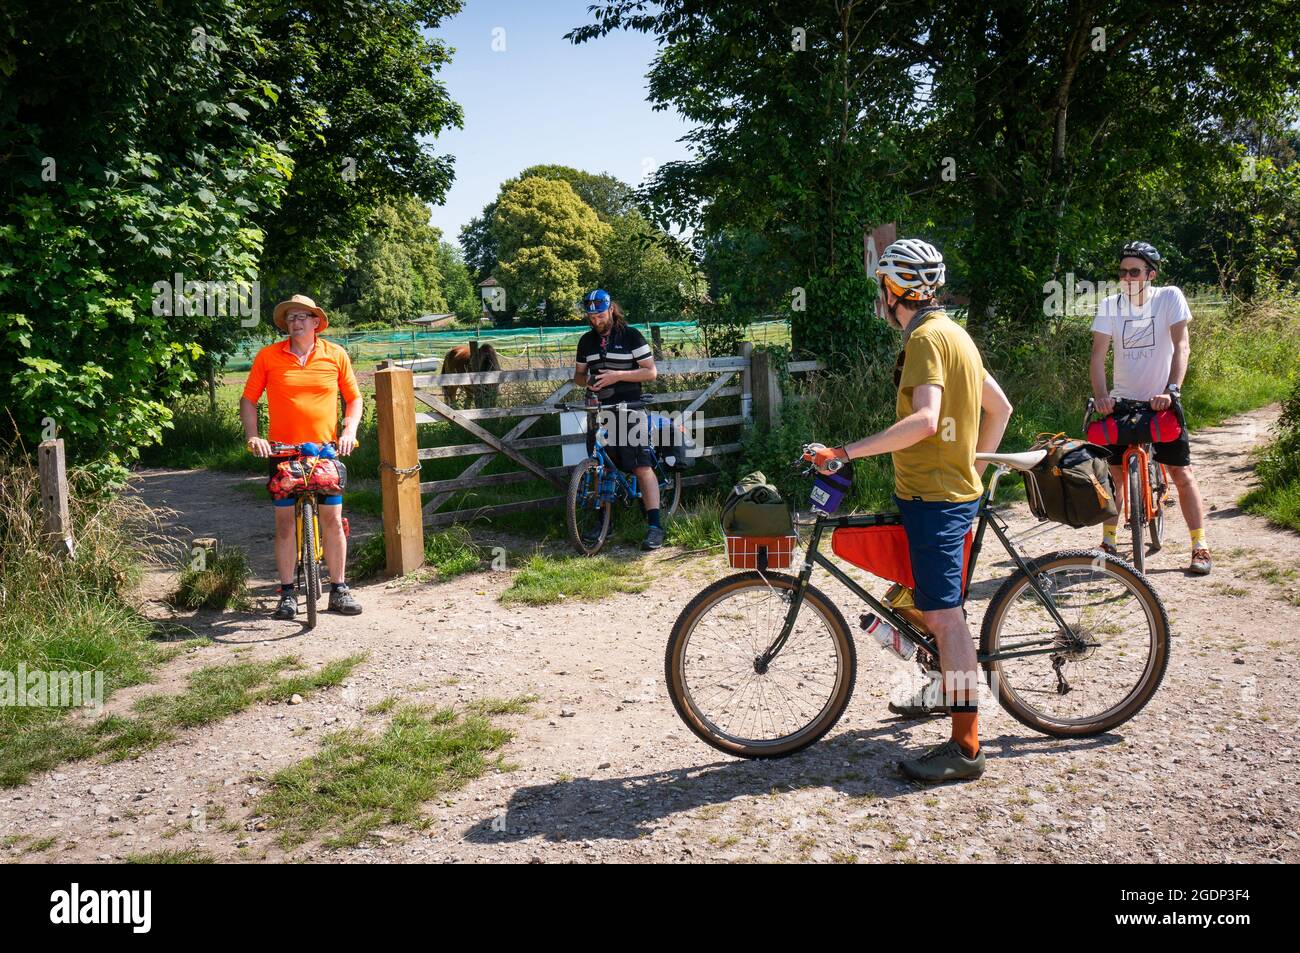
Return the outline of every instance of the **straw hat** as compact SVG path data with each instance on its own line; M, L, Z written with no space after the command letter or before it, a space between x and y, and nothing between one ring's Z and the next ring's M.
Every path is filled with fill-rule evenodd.
M319 317L320 322L316 333L320 333L326 330L328 326L328 318L325 312L317 306L314 300L304 295L296 294L289 299L276 305L273 314L274 324L283 332L288 333L288 327L286 315L289 311L300 309L311 311Z

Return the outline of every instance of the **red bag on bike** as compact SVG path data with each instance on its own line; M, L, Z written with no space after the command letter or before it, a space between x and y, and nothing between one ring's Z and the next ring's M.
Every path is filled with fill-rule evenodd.
M346 472L343 462L333 458L320 457L318 458L305 458L304 464L309 465L307 471L307 485L312 491L326 495L340 494L346 483Z
M267 489L275 500L284 499L302 494L306 489L306 472L300 458L293 457L279 462L275 474L268 480Z
M1117 445L1128 446L1147 443L1165 443L1177 440L1182 433L1182 427L1177 415L1170 409L1156 411L1148 408L1144 411L1136 411L1125 414L1112 414L1088 424L1086 437L1089 442L1102 445Z
M900 523L874 526L837 528L832 535L832 550L838 556L880 578L914 589L915 583L910 562L910 553L904 528ZM963 575L964 577L973 540L973 529L966 534L963 551Z

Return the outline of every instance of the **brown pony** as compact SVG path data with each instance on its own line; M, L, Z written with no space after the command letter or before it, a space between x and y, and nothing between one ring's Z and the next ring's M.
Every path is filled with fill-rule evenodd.
M477 348L479 368L470 368L470 348L468 344L458 345L448 351L441 366L440 374L451 374L468 373L474 371L500 371L501 367L497 353L491 345L484 343ZM479 397L475 402L494 407L496 401L498 384L485 384L483 385L449 385L442 388L445 401L449 406L456 407L459 391L463 389L469 392L471 398Z

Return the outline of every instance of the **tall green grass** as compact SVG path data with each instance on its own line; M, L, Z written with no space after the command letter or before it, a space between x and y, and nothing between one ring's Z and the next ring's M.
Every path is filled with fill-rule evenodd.
M1300 377L1284 403L1277 427L1276 437L1258 454L1256 469L1260 485L1242 498L1241 504L1247 511L1261 515L1278 525L1300 531Z
M0 671L14 674L21 663L29 671L102 672L106 697L122 687L147 680L150 667L160 659L160 651L150 640L154 626L129 602L128 595L139 580L147 546L160 552L164 543L155 516L135 495L103 496L93 492L90 478L78 470L69 471L70 507L76 550L74 559L60 559L49 552L43 538L39 475L31 459L15 447L0 456ZM56 717L61 712L56 708L4 705L0 707L0 739Z

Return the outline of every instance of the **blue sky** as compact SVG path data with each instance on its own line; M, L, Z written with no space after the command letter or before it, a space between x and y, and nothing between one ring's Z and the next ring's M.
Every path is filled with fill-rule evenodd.
M433 207L431 221L449 241L458 241L460 228L496 196L500 183L532 164L561 163L596 173L606 172L637 186L648 168L689 155L677 140L690 128L675 111L655 112L646 100L646 74L657 48L652 36L621 32L576 47L562 38L566 31L593 20L586 10L593 0L467 0L464 11L434 32L456 50L451 64L440 74L451 96L464 109L464 129L447 131L432 142L437 152L455 156L455 180L444 205ZM505 50L493 50L494 35L504 42Z

